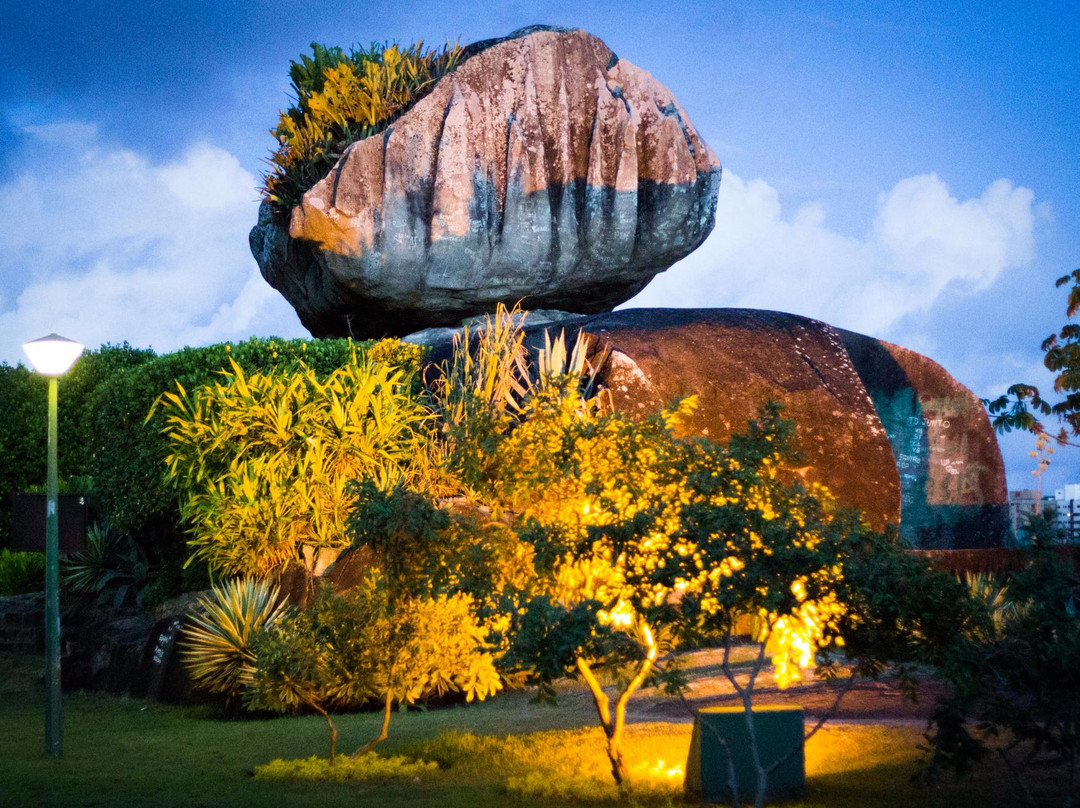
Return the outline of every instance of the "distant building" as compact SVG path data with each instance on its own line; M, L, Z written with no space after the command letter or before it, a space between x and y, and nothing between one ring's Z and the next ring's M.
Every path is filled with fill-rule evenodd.
M1022 489L1009 492L1008 499L1009 515L1013 536L1020 538L1020 529L1024 523L1023 515L1034 513L1039 493L1033 489Z
M1072 483L1056 490L1053 496L1043 496L1040 512L1052 507L1056 512L1057 523L1063 534L1063 540L1072 543L1080 541L1080 483ZM1032 489L1009 491L1009 516L1013 535L1019 539L1024 522L1024 515L1034 513L1038 492Z
M1059 527L1063 530L1066 542L1076 542L1080 536L1080 483L1072 483L1056 490L1054 496L1054 504L1057 510L1057 519Z

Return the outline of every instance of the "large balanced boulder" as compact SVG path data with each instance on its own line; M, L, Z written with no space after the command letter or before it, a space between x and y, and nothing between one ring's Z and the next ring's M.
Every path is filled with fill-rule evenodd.
M535 27L469 49L470 56L382 134L351 144L331 171L285 217L265 203L249 242L265 279L287 298L314 336L406 334L427 327L456 325L465 317L493 310L498 302L582 313L604 312L635 295L651 278L694 250L713 228L721 166L670 91L643 70L616 56L602 41L584 31Z
M897 525L906 544L920 549L952 549L1002 546L1009 534L1005 470L991 425L978 398L931 359L903 348L796 315L749 309L632 309L560 321L524 325L531 347L543 345L543 331L564 329L569 337L581 330L611 353L598 378L618 408L644 414L686 395L696 395L699 403L688 429L724 443L734 432L743 430L767 400L779 401L796 424L796 443L806 479L827 485L842 505L860 509L874 528ZM432 361L439 362L450 354L450 331L430 331L420 339L433 345Z

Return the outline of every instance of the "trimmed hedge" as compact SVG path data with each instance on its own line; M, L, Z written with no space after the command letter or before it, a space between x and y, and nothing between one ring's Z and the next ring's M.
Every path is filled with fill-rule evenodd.
M375 352L388 362L419 364L419 348L393 340L359 343L346 339L315 340L256 338L242 342L217 344L160 355L127 344L107 345L84 354L59 384L59 472L62 477L91 476L102 515L114 530L134 537L164 580L157 582L163 596L186 587L180 570L187 557L186 536L180 518L177 494L164 480L164 458L167 452L163 416L157 412L147 418L159 396L179 383L190 391L211 380L234 360L248 372L298 366L301 361L322 377L346 363L353 348ZM46 381L25 367L0 364L0 411L5 413L5 429L0 431L0 548L10 545L12 496L44 481L46 460ZM187 570L187 586L198 587L205 583L205 571Z

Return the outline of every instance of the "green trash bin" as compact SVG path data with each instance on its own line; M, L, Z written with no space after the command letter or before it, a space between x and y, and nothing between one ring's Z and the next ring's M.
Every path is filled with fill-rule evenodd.
M728 749L732 755L740 803L752 803L756 795L757 777L751 756L747 723L742 707L703 708L696 716L686 768L685 791L688 797L710 803L730 803L732 798ZM768 777L765 799L769 801L802 797L805 784L804 749L804 714L801 708L761 706L752 710L758 749L763 766L767 768L778 760L785 759Z

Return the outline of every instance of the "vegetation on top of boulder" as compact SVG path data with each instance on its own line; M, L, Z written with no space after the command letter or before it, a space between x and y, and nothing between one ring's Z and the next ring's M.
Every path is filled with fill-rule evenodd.
M264 177L264 196L279 208L287 210L298 204L304 192L326 176L348 145L385 130L391 123L431 90L438 79L455 68L462 57L462 47L448 43L442 48L425 51L421 41L402 49L397 43L371 44L368 48L358 47L349 50L312 43L312 56L301 55L299 62L291 61L289 72L297 103L281 113L278 125L270 131L278 141L278 147L269 160L273 168Z

